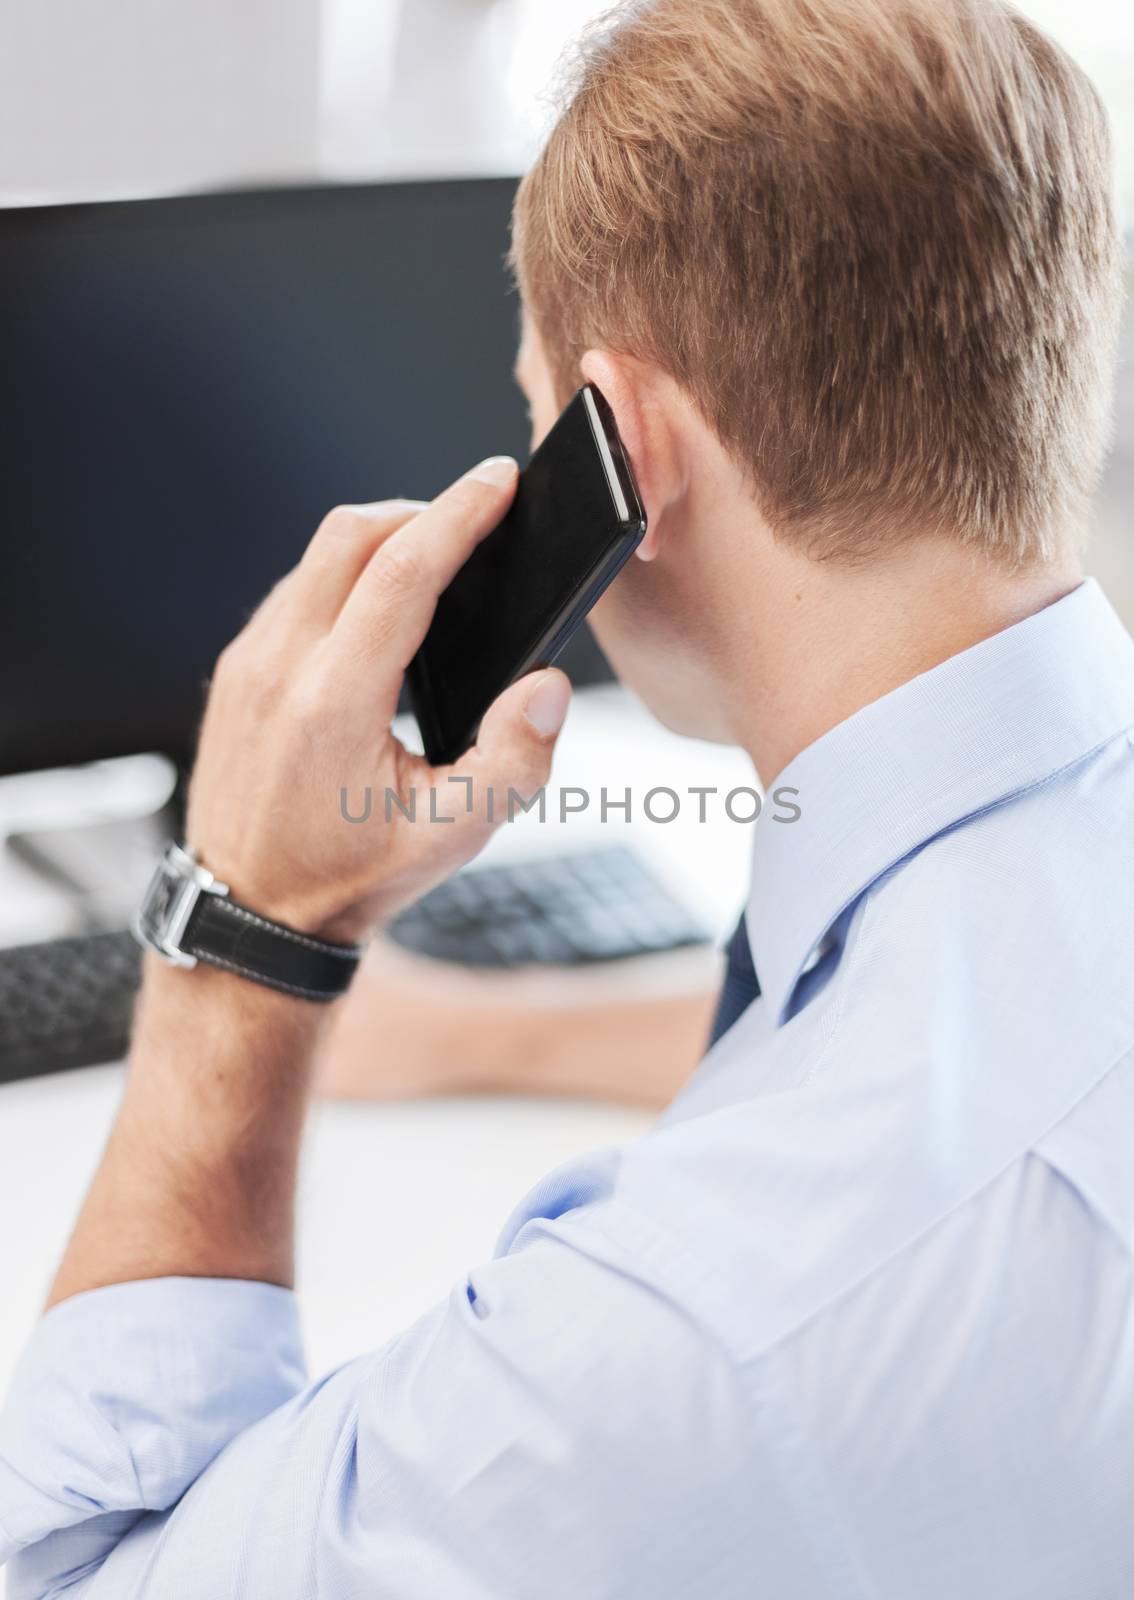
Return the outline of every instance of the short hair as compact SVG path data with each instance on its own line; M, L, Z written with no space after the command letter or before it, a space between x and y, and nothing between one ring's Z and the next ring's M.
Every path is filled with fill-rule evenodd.
M1113 350L1120 294L1120 254L1112 204L1107 119L1090 81L1050 39L1000 0L649 0L619 5L583 37L556 126L516 196L512 260L523 296L545 345L561 404L580 382L579 359L594 345L651 360L685 387L737 463L775 532L817 558L855 560L924 532L950 535L1013 566L1052 558L1080 539L1108 440Z

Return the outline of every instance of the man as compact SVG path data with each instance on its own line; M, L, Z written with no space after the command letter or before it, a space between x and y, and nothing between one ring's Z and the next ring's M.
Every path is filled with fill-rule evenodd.
M673 727L743 744L762 778L799 789L799 823L758 830L747 918L733 943L716 1044L650 1138L556 1172L506 1225L498 1254L395 1342L306 1387L290 1290L294 1170L324 1008L217 967L148 970L121 1114L0 1426L0 1516L15 1597L724 1596L1117 1600L1134 1589L1134 983L1134 645L1078 564L1086 503L1100 461L1117 273L1102 119L1089 85L1051 44L1013 13L981 0L665 0L628 8L591 41L572 98L518 199L515 257L527 312L520 368L538 438L581 377L605 393L636 467L651 523L646 541L595 617L616 668ZM203 731L186 836L241 903L305 941L356 941L484 842L484 814L382 733L437 594L509 502L515 467L494 460L420 511L394 503L332 512L303 558L220 661ZM538 788L567 707L566 681L546 670L501 697L460 770L482 788ZM453 825L346 828L329 818L340 787L436 785Z

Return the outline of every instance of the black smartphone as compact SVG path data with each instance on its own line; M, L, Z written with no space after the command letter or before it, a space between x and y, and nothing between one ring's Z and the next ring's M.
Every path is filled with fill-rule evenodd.
M554 660L645 535L646 517L628 459L606 400L594 386L586 385L574 396L521 473L515 498L505 518L479 545L440 598L428 633L408 669L407 681L426 756L434 766L452 762L474 743L483 714L503 690L529 671Z

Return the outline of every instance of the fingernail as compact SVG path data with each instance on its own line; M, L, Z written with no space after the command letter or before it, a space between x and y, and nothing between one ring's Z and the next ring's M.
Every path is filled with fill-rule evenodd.
M518 471L517 461L510 456L502 455L488 458L469 471L467 476L493 486L504 487L511 483Z
M534 688L525 705L525 714L529 722L541 737L548 738L558 733L564 722L569 705L571 689L569 682L561 673L548 673Z

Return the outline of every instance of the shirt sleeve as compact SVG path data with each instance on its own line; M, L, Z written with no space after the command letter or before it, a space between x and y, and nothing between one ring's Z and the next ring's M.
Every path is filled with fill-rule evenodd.
M294 1296L271 1285L240 1281L170 1278L124 1284L80 1294L48 1311L18 1366L0 1422L0 1562L14 1556L9 1595L52 1595L99 1564L142 1515L172 1506L230 1440L295 1394L306 1380Z
M230 1395L214 1431L189 1424L196 1443L182 1443L187 1408L152 1381L126 1406L93 1400L88 1367L78 1392L49 1371L39 1381L91 1414L86 1454L99 1509L152 1506L67 1592L68 1600L232 1600L287 1600L385 1593L403 1600L485 1600L536 1593L545 1596L747 1594L762 1530L799 1551L802 1572L810 1567L804 1538L773 1476L754 1463L746 1400L730 1361L687 1313L637 1274L601 1234L562 1219L524 1227L513 1251L474 1273L440 1305L379 1353L352 1362L256 1421L229 1352L215 1346L211 1388ZM52 1595L76 1566L56 1532L14 1562L12 1600ZM74 1453L75 1422L57 1409L40 1471L56 1470ZM116 1312L136 1346L154 1332L141 1298L123 1289ZM128 1359L98 1376L99 1392L129 1390ZM166 1290L187 1320L201 1314L190 1284ZM225 1431L232 1440L183 1494L190 1477L217 1448ZM113 1495L93 1463L116 1461ZM92 1312L77 1304L76 1324ZM133 1485L148 1480L147 1500ZM216 1286L221 1302L234 1286Z

